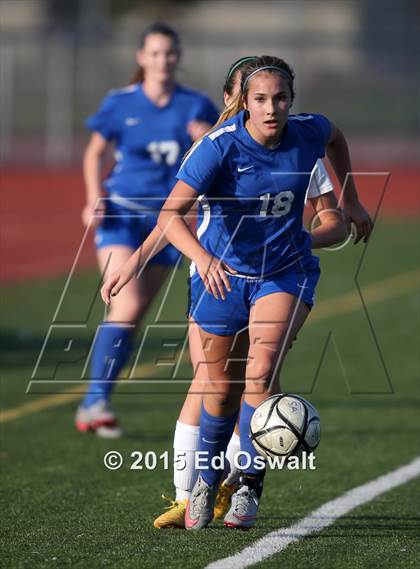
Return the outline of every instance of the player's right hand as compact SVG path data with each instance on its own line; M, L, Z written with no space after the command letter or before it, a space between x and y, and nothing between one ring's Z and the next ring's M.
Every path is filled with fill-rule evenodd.
M101 295L103 300L105 304L109 305L112 297L116 296L125 285L131 280L132 277L133 276L121 270L113 272L107 280L106 280L101 289Z
M206 253L201 259L196 262L197 270L203 282L208 293L212 294L217 299L219 299L219 295L224 300L226 299L225 290L230 292L231 288L229 278L225 271L226 270L233 274L237 272L222 261Z
M101 224L105 214L105 203L100 202L96 204L91 204L87 203L84 207L82 211L82 222L85 227L90 227L94 228Z
M350 221L354 224L356 231L354 242L356 245L363 237L363 243L367 242L373 230L374 224L368 212L364 207L361 202L357 201L352 203L344 202L344 210L350 218Z

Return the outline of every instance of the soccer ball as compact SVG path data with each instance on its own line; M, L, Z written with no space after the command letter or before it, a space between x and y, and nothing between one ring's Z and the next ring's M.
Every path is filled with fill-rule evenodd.
M311 452L318 446L320 439L320 417L315 407L303 398L293 394L277 394L269 398L256 408L250 423L250 437L255 448L263 457L300 455L302 451Z

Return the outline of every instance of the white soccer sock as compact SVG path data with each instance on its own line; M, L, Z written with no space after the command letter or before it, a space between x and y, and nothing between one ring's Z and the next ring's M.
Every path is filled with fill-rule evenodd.
M239 435L233 432L232 436L229 442L226 452L226 457L229 463L229 469L226 477L223 483L230 485L234 484L238 484L239 480L240 471L235 464L235 457L240 451L240 439Z
M182 501L188 499L198 476L198 472L195 468L195 454L198 450L199 446L199 435L200 427L187 424L177 421L174 437L174 441L173 445L174 451L174 476L173 478L176 491L176 500Z

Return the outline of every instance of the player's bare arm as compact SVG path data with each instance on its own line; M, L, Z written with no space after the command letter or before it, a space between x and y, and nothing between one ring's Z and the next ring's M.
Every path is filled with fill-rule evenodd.
M363 239L365 243L367 241L373 229L373 223L369 214L360 202L352 173L352 169L348 145L345 137L341 130L333 124L331 124L331 135L326 148L327 155L341 186L343 189L342 206L356 226L357 234L354 244Z
M194 262L208 292L211 292L217 299L219 295L225 300L225 287L228 292L230 289L229 279L224 270L225 264L220 262L220 260L213 257L203 248L184 220L184 216L191 208L197 199L197 192L190 186L184 182L178 181L165 203L159 216L158 221L158 225L168 240L180 251Z
M332 191L317 197L309 200L315 212L315 216L312 221L311 235L312 237L312 249L327 247L343 242L348 236L350 232L350 220L346 212L338 207L337 199L333 191Z
M82 218L83 224L87 227L90 223L94 226L99 225L105 212L105 205L99 202L102 194L101 185L101 164L109 143L101 134L94 132L91 137L84 154L83 165L83 172L86 190L86 204L82 212Z

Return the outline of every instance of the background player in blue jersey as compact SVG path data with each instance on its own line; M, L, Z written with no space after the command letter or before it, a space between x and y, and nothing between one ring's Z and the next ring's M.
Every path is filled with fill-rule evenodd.
M302 217L309 176L318 159L324 155L325 148L341 183L351 169L347 144L341 132L321 115L288 115L294 97L293 72L283 60L265 56L248 64L242 79L242 93L232 111L240 111L195 145L178 173L178 181L159 217L159 226L169 240L195 263L196 271L191 278L191 301L190 314L199 327L209 376L200 419L200 450L208 459L198 478L187 506L185 521L187 529L200 529L210 523L222 472L212 466L211 459L225 451L236 421L245 378L245 395L240 412L240 431L241 449L251 457L250 465L243 466L240 486L233 496L231 507L225 518L225 526L247 528L254 524L262 488L262 476L254 461L257 454L248 437L250 420L256 406L279 389L276 376L293 339L304 322L314 302L314 294L319 275L319 260L312 255L311 248L328 245L343 238L345 233L332 237L321 225L311 235L303 228ZM204 194L208 204L202 217L204 226L197 240L182 219L200 194ZM327 196L313 199L316 210L336 208L337 203L330 191ZM352 178L349 178L345 200L358 200ZM367 215L365 240L373 225Z
M139 69L129 87L112 91L105 98L96 114L87 120L87 126L93 133L85 153L84 170L87 194L87 202L82 215L85 225L93 222L97 226L95 239L100 270L104 273L111 272L124 263L144 240L156 224L157 213L174 184L181 160L193 141L203 134L218 118L217 109L205 95L178 85L175 76L180 57L180 41L175 31L165 25L157 24L146 29L142 34L137 57ZM104 323L98 328L91 357L91 378L88 391L76 415L76 426L81 431L95 430L98 435L113 437L121 434L116 415L108 404L113 385L130 352L130 340L135 326L143 316L180 254L171 245L155 256L143 272L141 279L132 280L112 305ZM115 148L115 165L102 186L101 181L101 161L110 144ZM104 189L107 198L106 203L101 198Z

